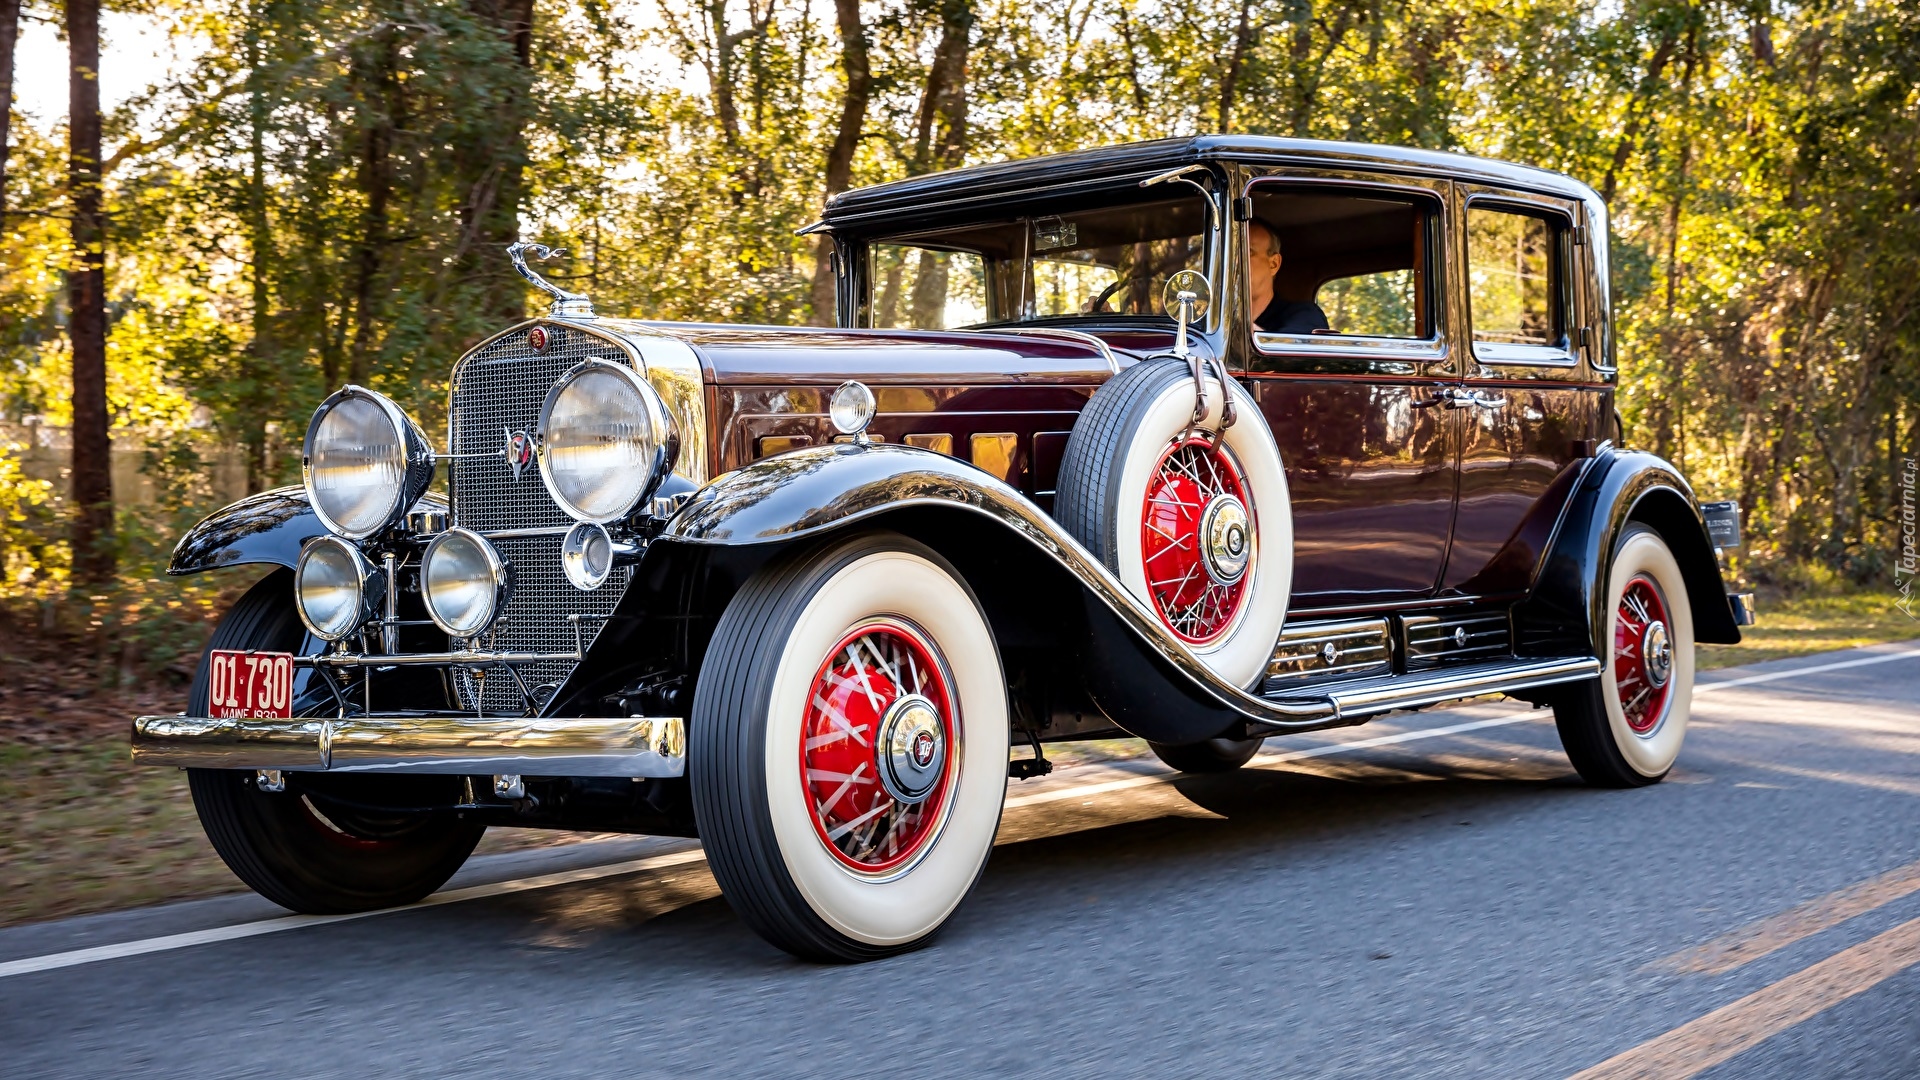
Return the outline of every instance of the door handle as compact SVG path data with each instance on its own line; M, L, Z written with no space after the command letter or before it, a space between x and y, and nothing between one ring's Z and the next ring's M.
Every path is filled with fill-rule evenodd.
M1494 397L1481 391L1472 391L1470 394L1471 404L1481 407L1491 409L1504 407L1507 403L1507 399L1504 395Z
M1435 387L1433 391L1433 396L1423 400L1414 400L1411 405L1415 408L1425 408L1440 406L1450 409L1462 408L1474 403L1472 392L1453 387Z

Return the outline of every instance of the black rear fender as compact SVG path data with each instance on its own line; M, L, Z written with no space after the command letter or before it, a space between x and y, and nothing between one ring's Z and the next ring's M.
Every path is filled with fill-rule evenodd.
M1551 545L1531 595L1515 611L1519 648L1523 655L1564 655L1574 652L1606 657L1605 579L1621 532L1629 522L1640 522L1657 531L1678 560L1687 585L1697 642L1734 644L1741 640L1710 538L1690 486L1670 464L1652 454L1604 448L1586 469Z

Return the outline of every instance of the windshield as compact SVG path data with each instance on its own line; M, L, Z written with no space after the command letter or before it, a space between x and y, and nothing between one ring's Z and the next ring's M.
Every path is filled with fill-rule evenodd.
M863 323L876 328L948 329L986 324L1122 316L1165 316L1161 297L1167 277L1183 269L1205 270L1206 206L1198 196L1190 196L1104 208L1066 211L878 238L868 241Z

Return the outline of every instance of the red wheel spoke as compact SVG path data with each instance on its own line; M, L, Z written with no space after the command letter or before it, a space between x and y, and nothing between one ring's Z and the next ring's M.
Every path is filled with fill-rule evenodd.
M1143 502L1142 561L1146 569L1151 602L1169 629L1196 645L1214 642L1232 626L1250 589L1244 558L1239 569L1223 570L1204 533L1208 516L1229 501L1247 524L1242 543L1251 544L1251 511L1248 507L1248 488L1231 456L1214 441L1192 436L1173 445L1163 456L1149 479Z
M898 869L926 847L941 824L953 775L952 751L956 727L954 702L933 644L914 627L887 619L855 630L835 645L816 676L802 730L799 765L817 835L840 862L860 873L880 873ZM898 754L924 754L917 789L903 788Z
M1666 603L1655 582L1644 573L1629 580L1616 607L1612 667L1618 704L1629 728L1637 735L1650 736L1663 722L1671 692L1673 657L1670 624Z

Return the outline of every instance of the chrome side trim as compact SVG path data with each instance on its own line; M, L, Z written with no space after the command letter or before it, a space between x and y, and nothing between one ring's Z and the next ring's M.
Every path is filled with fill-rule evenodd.
M1000 335L1006 334L1051 337L1069 340L1095 348L1105 361L1112 372L1118 374L1120 367L1117 357L1108 343L1095 335L1083 331L1054 327L1017 327L996 327L979 332Z
M1256 722L1281 730L1319 727L1346 715L1334 698L1316 690L1313 696L1267 699L1220 679L1109 571L1057 523L1004 481L954 458L910 446L877 443L869 446L834 444L799 449L735 470L702 489L667 526L660 539L695 544L734 545L784 541L825 531L887 511L916 506L950 506L986 516L1010 528L1073 575L1126 626L1216 703ZM1563 679L1585 678L1599 672L1596 659L1557 660L1583 667ZM1497 691L1470 689L1433 700ZM830 498L819 485L831 484Z
M1339 675L1351 677L1388 672L1393 656L1390 625L1387 619L1361 619L1288 625L1284 627L1267 667L1266 693L1270 696L1290 684L1297 685L1301 680Z
M132 760L139 764L204 768L438 774L517 774L547 776L679 777L685 770L685 722L679 717L576 718L482 720L467 716L368 716L342 718L230 719L177 716L142 716L133 722Z
M1407 666L1417 667L1472 658L1483 659L1511 652L1509 616L1504 612L1483 612L1464 616L1410 616L1403 619Z

